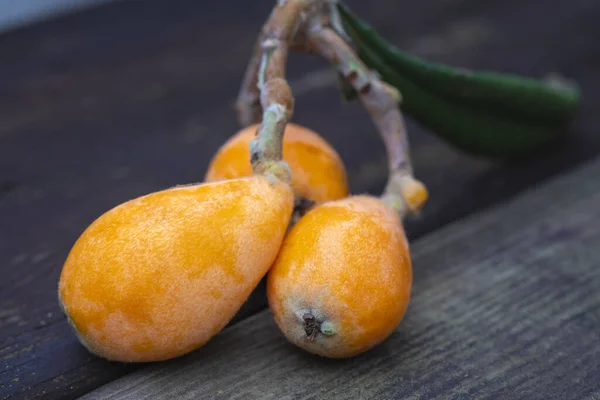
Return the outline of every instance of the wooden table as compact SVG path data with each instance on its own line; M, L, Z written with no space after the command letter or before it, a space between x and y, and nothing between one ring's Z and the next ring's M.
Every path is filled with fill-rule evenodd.
M231 1L208 6L193 0L147 0L143 2L118 2L0 36L0 398L70 399L88 394L89 398L168 398L421 398L600 399L600 251L600 133L600 49L597 38L600 5L592 0L546 0L397 2L383 0L347 2L391 41L423 57L456 65L513 72L537 76L556 70L576 79L584 88L584 105L567 140L548 154L525 163L504 165L463 155L411 121L409 125L416 172L431 190L431 199L421 217L406 224L414 248L415 290L408 316L385 344L359 358L342 362L325 361L294 350L275 330L260 286L232 323L206 347L178 360L152 365L129 365L108 362L90 355L77 341L59 310L56 295L58 277L67 252L81 231L100 213L127 199L169 186L201 180L211 155L237 128L231 107L256 34L273 1ZM384 151L370 120L359 104L342 104L327 63L317 57L293 56L290 75L297 98L296 121L320 131L339 151L347 165L353 192L379 193L386 179Z

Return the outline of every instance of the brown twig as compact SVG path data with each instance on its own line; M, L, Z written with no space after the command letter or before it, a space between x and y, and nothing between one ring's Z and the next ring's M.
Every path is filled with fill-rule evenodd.
M349 44L335 6L338 0L278 0L260 35L256 48L247 69L237 101L238 119L243 126L260 121L259 137L251 146L253 169L259 172L264 166L276 161L281 161L283 132L293 113L294 101L291 90L285 78L287 57L290 50L317 52L328 59L357 91L360 100L371 116L384 142L387 154L389 170L388 182L381 198L404 215L418 212L428 197L425 186L414 178L405 123L398 105L401 99L400 93L393 87L385 83L363 63Z
M261 57L261 52L263 37L262 32L255 44L253 53L244 75L235 107L236 109L238 123L244 127L260 122L262 115L262 108L260 102L260 91L258 87L258 75L260 67Z
M254 98L256 93L255 84L258 90L262 117L257 139L251 144L251 160L254 171L259 173L264 172L265 168L270 168L274 162L282 164L282 141L286 125L293 113L294 101L291 89L285 78L286 65L290 45L301 22L301 14L306 8L305 1L297 0L278 1L261 33L259 53L254 56L249 65L246 79L240 97L250 99L246 107L238 103L238 112L243 122L247 122L256 117L256 106ZM250 76L256 71L256 80Z
M305 42L304 38L299 38L301 31L301 26L309 13L317 10L322 3L327 3L332 0L277 0L277 4L273 9L268 19L263 26L255 45L252 56L246 69L238 95L235 107L237 112L238 123L244 127L261 121L263 110L261 102L261 90L259 86L261 65L264 60L265 44L276 42L286 50L293 48L300 51ZM272 64L276 69L285 70L285 58L281 64L281 60L274 60Z
M355 89L361 102L371 116L384 142L387 153L389 172L388 182L382 196L384 200L403 214L416 213L422 206L427 197L425 187L413 177L413 170L410 158L408 138L406 132L405 123L398 105L401 99L399 92L394 88L380 80L360 59L349 45L332 29L322 24L322 18L317 18L310 26L307 37L315 51L329 60Z

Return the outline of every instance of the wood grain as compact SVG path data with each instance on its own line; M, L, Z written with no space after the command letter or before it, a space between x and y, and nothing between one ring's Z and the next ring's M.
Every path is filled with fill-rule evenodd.
M310 355L289 344L281 335L267 310L224 331L203 349L178 360L153 366L113 382L87 395L83 399L281 399L538 399L542 400L591 399L600 397L600 211L600 160L554 181L494 210L478 214L416 241L412 247L415 274L413 298L406 318L388 340L371 351L349 360L329 360Z
M59 311L56 301L57 279L68 250L82 230L101 213L125 200L170 186L201 180L212 153L237 129L231 107L256 34L272 4L272 0L218 2L208 8L196 0L149 0L142 2L120 2L0 36L0 318L0 398L73 398L141 366L110 363L92 356L79 345ZM416 171L430 188L431 200L420 218L406 224L410 237L415 238L515 194L526 187L596 155L600 149L598 105L600 101L600 50L594 37L600 8L594 0L555 1L475 1L401 2L379 0L370 3L349 0L349 4L393 42L430 59L468 67L489 68L537 76L556 70L576 79L585 87L585 102L570 139L550 155L518 165L501 165L464 156L411 122L409 126ZM327 64L316 57L293 56L289 72L298 94L296 120L319 131L339 150L347 165L353 192L378 193L386 180L384 151L371 122L358 104L343 104L331 78L321 73ZM263 286L252 295L234 322L265 307ZM533 24L542 9L544 22Z

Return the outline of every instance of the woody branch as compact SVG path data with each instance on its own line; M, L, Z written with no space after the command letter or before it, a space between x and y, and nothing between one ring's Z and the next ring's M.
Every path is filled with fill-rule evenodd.
M260 172L263 166L271 162L278 162L282 160L282 141L286 125L293 113L294 105L294 100L291 89L285 78L286 66L290 44L296 32L300 19L300 15L305 6L302 1L290 0L285 2L281 1L274 8L260 35L256 51L248 68L240 97L248 102L244 107L243 103L238 104L239 119L243 122L256 122L258 108L263 112L257 138L252 144L251 151L251 162L255 171Z
M344 32L335 7L336 0L279 0L262 31L241 88L237 105L239 122L243 125L254 123L262 116L259 138L252 147L253 167L259 160L281 160L283 132L293 112L294 102L290 88L285 78L285 69L289 49L316 52L328 59L354 88L357 92L361 102L371 116L380 133L386 148L389 171L388 182L381 198L404 215L418 212L428 197L425 186L413 177L413 172L404 120L398 106L400 95L396 89L381 80L369 70L343 38L347 37Z
M397 90L379 79L375 74L371 72L339 34L322 23L322 19L317 19L309 27L307 37L314 50L330 61L353 87L356 91L361 102L372 118L383 140L387 153L389 172L388 182L381 198L403 214L416 213L422 206L426 197L425 187L413 177L413 170L409 150L409 145L404 120L398 106L400 95Z

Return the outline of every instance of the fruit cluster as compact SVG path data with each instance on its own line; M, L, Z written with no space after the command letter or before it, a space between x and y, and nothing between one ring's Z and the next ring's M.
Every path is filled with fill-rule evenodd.
M337 152L318 133L290 122L286 127L283 144L283 157L289 166L293 179L268 173L254 174L250 161L250 145L258 126L253 125L232 136L219 150L209 165L204 183L177 187L153 193L124 203L107 212L91 224L78 239L67 258L60 278L59 295L61 306L82 343L93 353L112 360L134 362L163 360L179 356L200 347L225 327L263 277L268 274L267 300L278 325L290 341L311 352L330 357L347 357L364 351L385 339L399 323L407 309L412 281L411 261L399 214L379 199L363 195L350 196L344 164ZM293 224L294 204L309 205Z
M427 188L413 177L403 123L397 107L399 92L383 82L362 63L335 30L324 24L324 11L331 0L279 1L260 36L259 56L252 58L238 101L238 119L245 128L229 139L212 158L204 182L158 191L123 203L100 216L81 234L66 259L59 281L59 303L82 344L95 354L113 360L131 362L159 361L177 357L203 346L227 325L262 279L266 277L268 305L281 332L292 343L312 353L333 358L351 357L377 345L390 335L406 314L412 285L412 263L402 221L403 216L418 211L427 199ZM387 187L381 196L350 194L345 166L339 154L321 135L307 128L290 122L295 103L284 75L287 52L300 31L306 45L328 58L353 88L378 127L387 150L390 174Z

